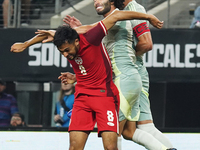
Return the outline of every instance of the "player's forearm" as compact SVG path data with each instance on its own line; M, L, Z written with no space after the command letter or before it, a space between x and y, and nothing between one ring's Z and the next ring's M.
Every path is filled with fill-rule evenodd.
M148 14L142 13L134 11L118 11L114 12L116 13L115 17L117 17L116 20L116 21L129 20L137 19L140 20L148 20L152 17Z
M103 19L102 21L106 27L107 31L108 30L113 26L114 26L117 21L130 20L136 19L143 20L149 20L151 16L148 15L148 14L132 11L119 11L117 10L115 11L110 15Z
M163 26L164 22L159 20L159 19L154 16L155 15L148 14L132 11L116 11L118 10L115 11L110 15L106 17L103 21L104 25L105 25L107 30L109 30L117 21L130 20L136 19L141 20L147 20L156 28L161 29Z
M37 43L41 43L43 40L47 38L47 36L45 35L37 35L35 36L29 40L24 42L25 47L27 48L32 45Z
M83 34L90 30L92 28L96 26L98 24L96 23L89 25L78 26L80 27L74 28L77 32L79 34Z

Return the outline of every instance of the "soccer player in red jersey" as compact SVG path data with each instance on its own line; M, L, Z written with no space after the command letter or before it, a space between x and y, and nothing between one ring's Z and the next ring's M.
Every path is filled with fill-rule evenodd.
M71 118L71 122L69 127L70 137L70 147L77 149L81 148L82 149L84 148L85 142L89 134L93 129L96 122L98 127L98 133L104 140L104 145L105 149L116 149L116 136L118 132L118 118L119 100L118 91L112 80L112 73L110 61L106 50L104 46L101 42L106 33L106 29L103 23L101 21L97 27L93 28L85 34L78 35L76 31L66 26L59 27L56 32L54 38L54 43L58 48L61 53L65 56L72 65L76 76L77 83L75 89L75 101L73 107L73 112Z
M106 35L108 30L119 20L132 19L148 19L156 28L161 28L163 24L162 22L152 15L150 15L128 11L115 11L114 13L98 23L99 24L87 32L86 32L80 27L75 30L69 27L64 26L58 28L56 32L43 30L38 30L38 35L31 39L23 43L15 43L11 48L11 52L21 52L31 45L42 41L46 42L54 40L54 43L58 49L68 60L71 63L76 76L72 75L74 78L67 78L67 82L72 83L77 81L75 89L75 100L69 128L70 140L70 150L83 150L89 134L93 129L96 122L98 127L98 135L102 137L104 149L109 150L117 150L118 124L119 98L118 91L112 80L112 74L111 63L106 50L104 46L101 42L102 38ZM62 74L59 78L65 83L66 78Z

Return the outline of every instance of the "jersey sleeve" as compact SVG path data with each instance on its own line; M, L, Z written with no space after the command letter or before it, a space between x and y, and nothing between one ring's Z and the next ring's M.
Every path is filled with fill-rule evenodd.
M150 30L146 22L143 22L133 27L133 31L137 38L147 32L150 32Z
M96 46L100 45L100 43L101 43L104 36L107 35L107 30L105 26L101 20L97 25L84 34L85 37L89 43Z
M145 20L141 20L133 19L135 20L130 20L131 22L132 28L134 33L137 38L142 35L146 33L146 32L150 32L149 26L149 22ZM130 2L125 8L125 10L134 11L143 13L147 13L146 12L143 6L135 2Z

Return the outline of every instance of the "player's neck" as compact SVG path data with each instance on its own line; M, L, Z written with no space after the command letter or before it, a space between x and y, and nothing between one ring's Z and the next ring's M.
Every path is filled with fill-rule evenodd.
M104 18L111 14L116 8L114 5L111 5L111 7L110 11L103 15L104 17Z

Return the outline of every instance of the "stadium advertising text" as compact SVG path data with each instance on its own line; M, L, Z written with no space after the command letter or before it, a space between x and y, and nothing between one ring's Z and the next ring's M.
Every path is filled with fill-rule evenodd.
M145 66L148 67L161 68L165 67L164 68L170 67L168 68L200 68L200 44L185 44L184 47L180 47L183 45L177 44L154 44L153 46L153 50L148 52L145 56L144 58Z
M143 57L145 65L149 73L151 81L168 81L172 82L183 81L200 81L199 77L200 71L200 45L199 38L200 30L178 29L171 29L153 30L152 28L151 32L154 45L152 50L145 54L145 56ZM4 70L0 72L0 77L5 79L9 81L13 80L18 81L58 81L57 77L59 76L61 72L69 72L74 73L73 69L70 64L65 57L61 55L56 46L52 43L39 43L31 46L26 50L22 53L16 54L9 51L11 45L18 41L25 41L30 38L34 36L35 29L9 29L7 30L1 30L2 34L0 37L1 41L0 45L2 50L1 52L0 59L1 60L0 67L4 69ZM80 70L82 70L85 75L86 72L84 66L80 63ZM2 35L10 36L9 40ZM11 59L15 63L13 68L13 63L10 63ZM77 58L78 63L82 59ZM18 36L23 35L25 36Z
M66 68L69 63L66 58L62 55L60 53L57 49L57 47L52 43L47 43L43 44L39 43L40 44L36 44L29 47L29 53L28 51L29 56L33 56L33 59L29 61L28 60L28 65L31 66L53 66Z
M148 52L145 56L144 59L145 65L146 67L163 68L161 67L168 68L200 68L200 44L185 44L182 48L180 44L156 44L156 42L153 46L153 50ZM53 66L60 67L64 68L70 65L66 58L60 54L60 53L57 49L53 44L54 43L43 43L45 44L38 43L40 44L31 45L33 46L29 47L29 53L28 51L29 56L33 57L28 63L29 66Z

